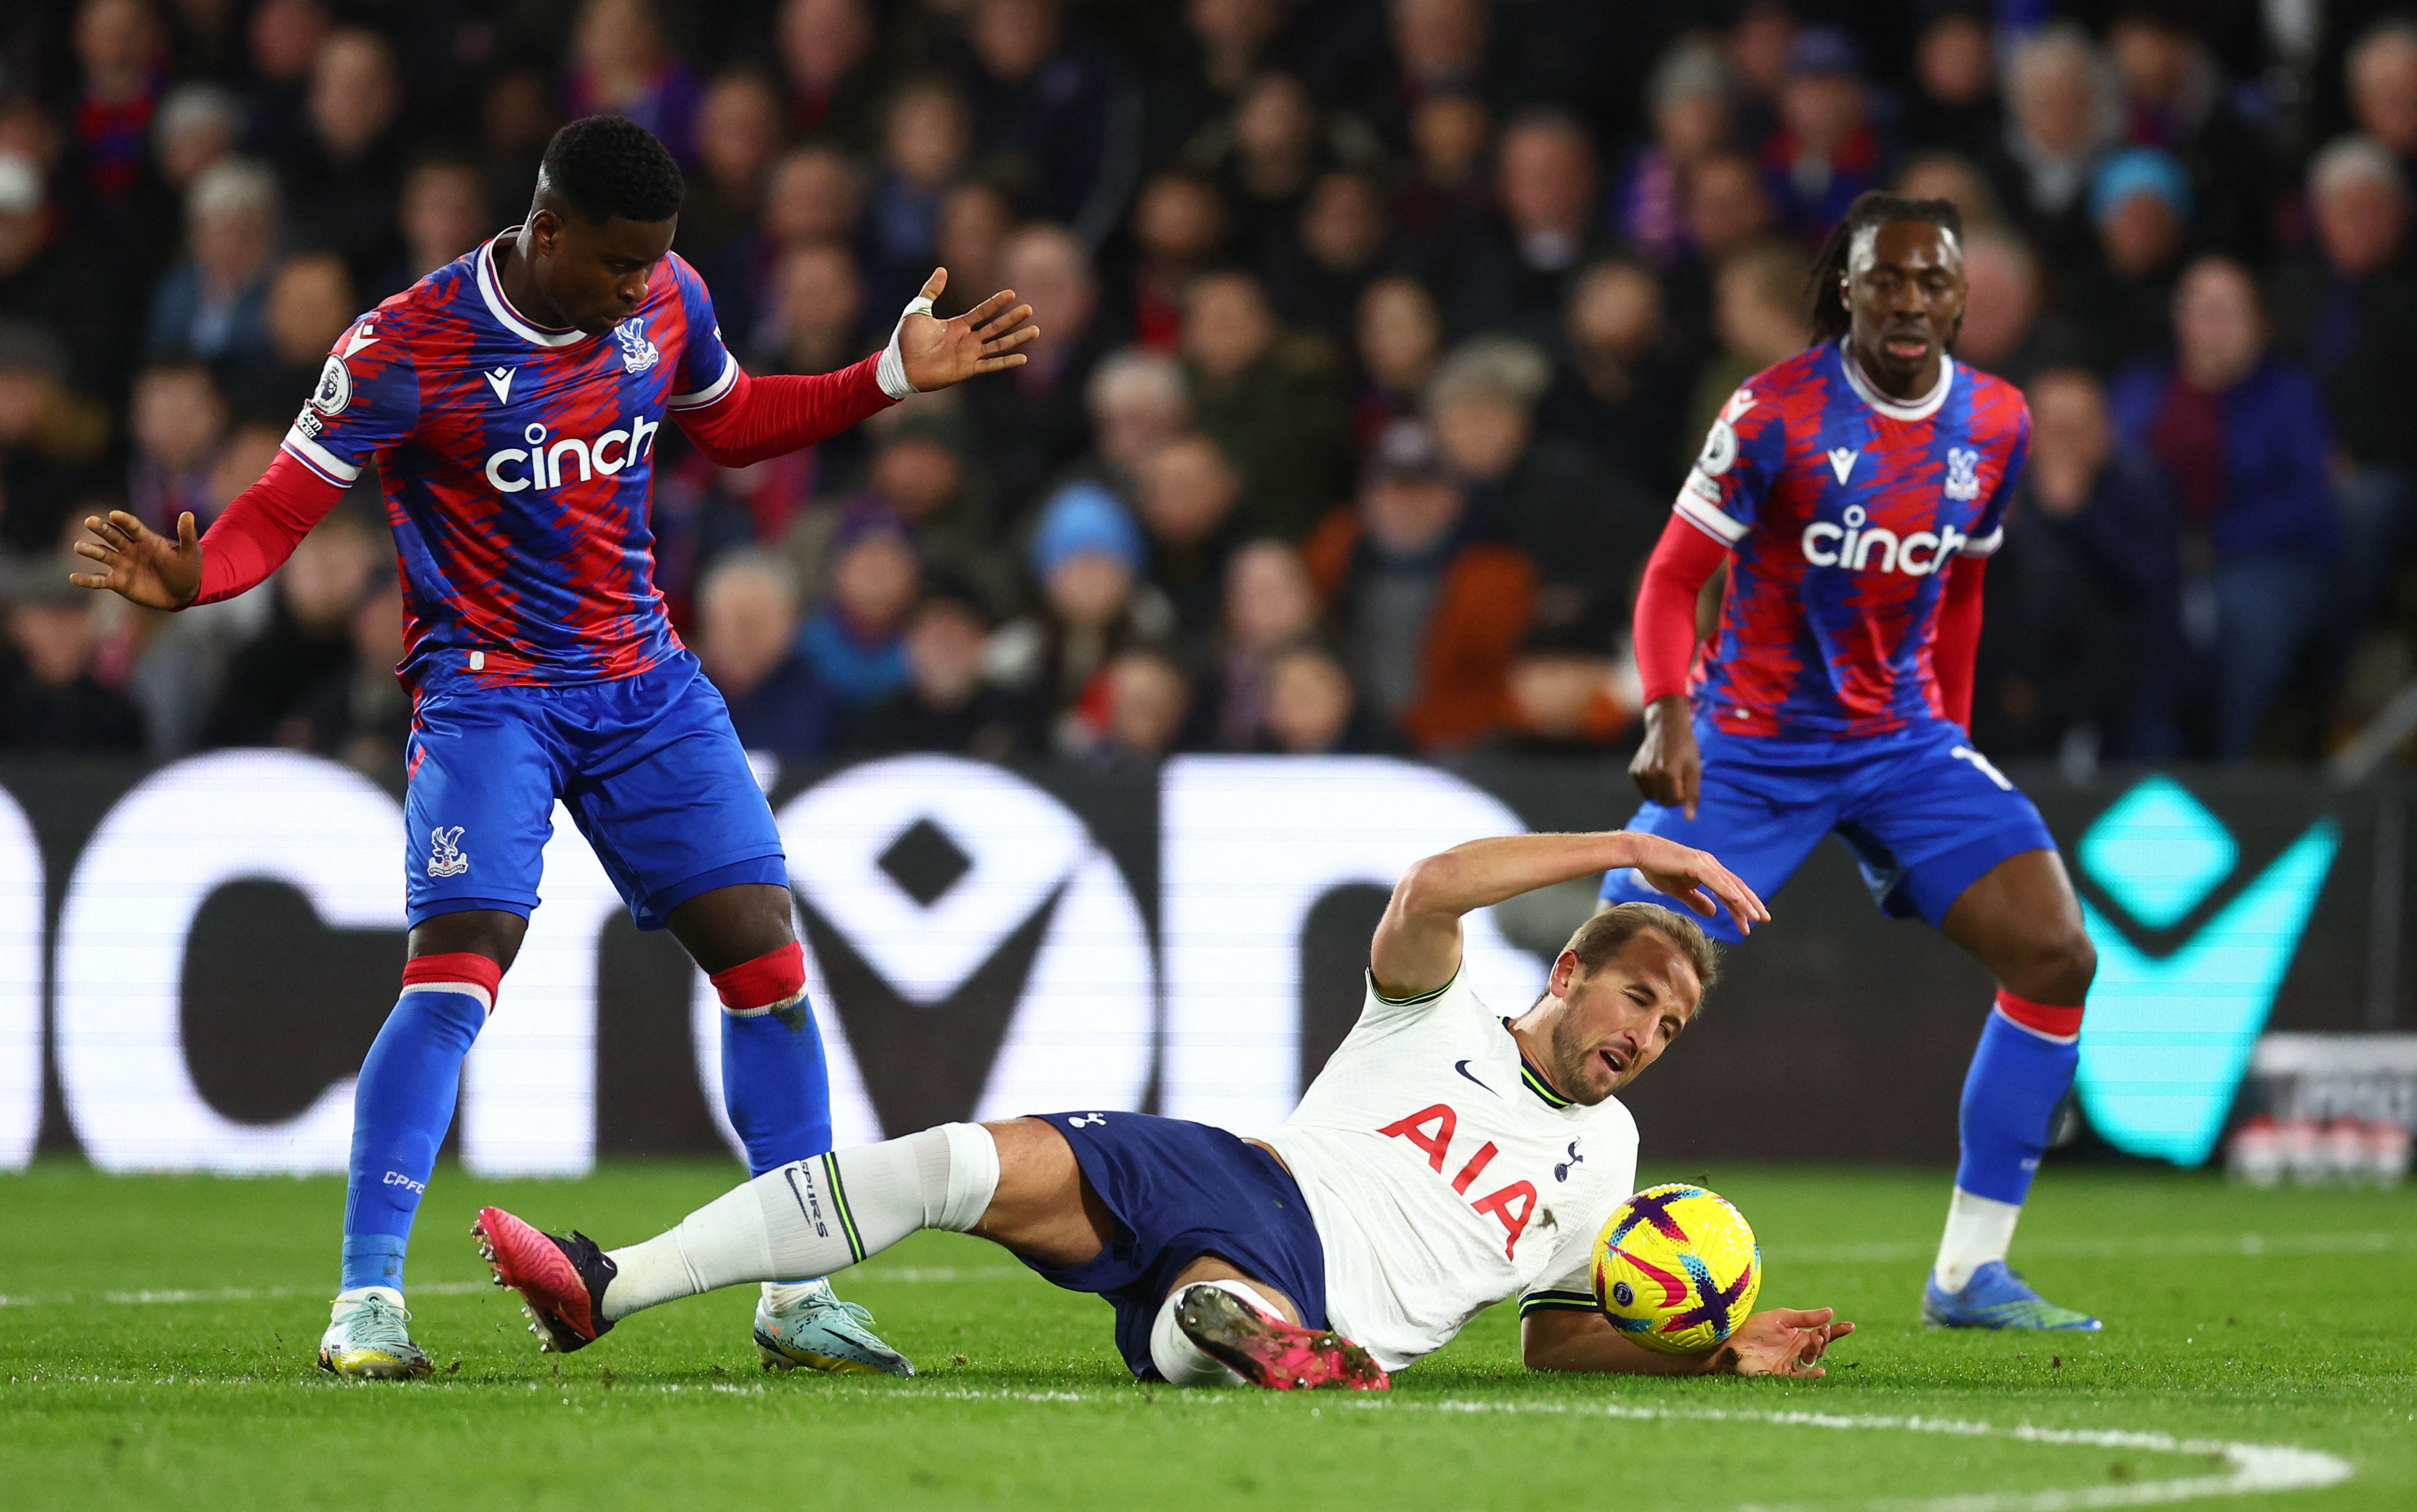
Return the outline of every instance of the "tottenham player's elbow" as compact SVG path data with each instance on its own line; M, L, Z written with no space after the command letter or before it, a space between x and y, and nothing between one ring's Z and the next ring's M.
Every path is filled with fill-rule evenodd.
M1462 911L1456 902L1463 890L1464 862L1452 853L1441 853L1416 861L1399 877L1392 894L1391 912L1406 915L1455 914Z

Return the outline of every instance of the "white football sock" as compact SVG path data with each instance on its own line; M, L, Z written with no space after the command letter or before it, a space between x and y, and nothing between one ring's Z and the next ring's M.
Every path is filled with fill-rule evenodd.
M1991 1261L2004 1261L2021 1212L2021 1205L1981 1197L1957 1187L1952 1196L1950 1212L1934 1268L1934 1277L1941 1289L1951 1293L1961 1292L1974 1271Z
M614 1322L644 1308L729 1285L804 1276L825 1277L882 1250L920 1228L969 1232L984 1214L999 1182L998 1150L990 1133L978 1125L952 1124L904 1138L793 1163L766 1173L696 1211L662 1235L608 1254L618 1271L604 1298L603 1313Z
M1169 1295L1154 1320L1150 1342L1151 1361L1168 1383L1179 1386L1226 1386L1246 1384L1244 1378L1203 1351L1182 1330L1177 1318L1182 1300L1199 1286L1213 1287L1234 1295L1264 1312L1281 1317L1281 1310L1246 1282L1231 1278L1220 1278L1180 1287Z

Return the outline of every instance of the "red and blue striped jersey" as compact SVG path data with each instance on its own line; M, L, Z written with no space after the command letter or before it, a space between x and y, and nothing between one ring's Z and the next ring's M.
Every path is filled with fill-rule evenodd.
M680 649L654 580L648 509L655 447L667 412L702 409L725 396L738 381L701 279L677 254L666 254L635 313L605 335L545 328L524 316L504 297L493 249L515 229L431 274L358 319L337 342L282 448L327 482L347 486L375 463L396 545L406 609L403 682L417 690L437 680L483 686L572 684L627 678Z
M1717 629L1700 650L1689 685L1697 715L1728 733L1815 740L1873 736L1946 716L1931 657L1947 565L1958 556L1986 557L2001 543L2003 510L2027 453L2030 416L2020 390L1947 357L1936 388L1914 402L1896 402L1872 386L1842 342L1820 344L1761 371L1734 394L1714 424L1674 508L1733 552Z

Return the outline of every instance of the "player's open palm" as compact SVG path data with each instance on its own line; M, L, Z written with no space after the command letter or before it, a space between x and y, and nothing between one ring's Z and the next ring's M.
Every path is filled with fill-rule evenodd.
M1753 1376L1772 1375L1817 1377L1827 1373L1817 1364L1831 1342L1854 1331L1853 1323L1834 1320L1833 1308L1808 1309L1774 1308L1755 1313L1738 1328L1712 1359L1711 1368L1716 1372Z
M974 376L1025 364L1026 357L1014 350L1037 337L1039 327L1026 324L1034 312L1028 304L1009 305L1014 298L1013 291L1000 291L959 317L944 320L923 312L910 312L902 319L898 333L899 353L907 380L918 392L945 387ZM936 269L920 291L920 300L935 299L946 287L947 269Z
M1680 900L1698 915L1712 916L1725 906L1741 931L1749 932L1756 924L1769 921L1769 911L1755 891L1710 854L1654 836L1638 834L1632 837L1638 853L1631 864L1647 885Z
M134 514L114 509L106 520L89 515L84 522L89 537L74 543L76 554L101 565L105 571L70 573L68 581L84 588L111 590L136 604L154 609L176 610L190 602L200 589L203 557L194 517L190 511L179 516L176 537L172 538L149 530Z

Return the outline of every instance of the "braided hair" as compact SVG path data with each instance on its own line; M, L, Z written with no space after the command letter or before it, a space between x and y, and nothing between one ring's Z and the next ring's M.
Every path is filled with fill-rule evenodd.
M1902 221L1921 221L1938 227L1953 238L1960 251L1963 234L1958 206L1947 199L1921 199L1873 190L1859 195L1824 242L1815 261L1809 285L1810 321L1815 345L1834 340L1848 333L1852 320L1842 289L1857 238L1866 232Z

